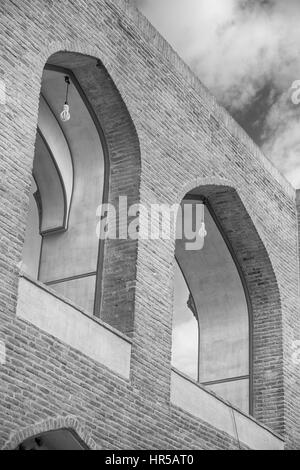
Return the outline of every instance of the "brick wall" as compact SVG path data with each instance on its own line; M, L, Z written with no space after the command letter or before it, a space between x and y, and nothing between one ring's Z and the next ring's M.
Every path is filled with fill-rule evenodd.
M78 69L81 81L87 80L86 92L95 109L103 109L102 121L115 170L118 174L134 175L130 187L123 179L123 187L118 188L146 205L155 202L179 202L188 191L198 187L200 193L210 187L209 197L229 237L247 280L253 309L254 413L261 421L285 435L287 447L300 448L299 365L292 361L293 341L300 338L300 321L298 311L298 240L295 192L265 158L246 135L227 114L147 21L126 0L70 1L26 0L18 4L5 0L0 5L0 79L6 81L7 105L1 108L0 131L0 241L0 339L7 345L7 363L1 367L0 448L14 434L52 418L75 416L98 447L109 448L202 448L237 448L237 443L228 436L170 406L172 287L174 243L167 241L140 242L132 245L114 246L112 250L121 250L123 271L116 276L104 261L103 317L132 335L133 343L131 379L129 383L116 377L104 368L50 337L15 318L19 264L21 258L36 130L41 77L45 62L55 53L62 50L89 55L100 59L115 84L126 107L116 98L114 104L88 91L90 75ZM113 107L116 112L125 113L121 131L131 137L126 151L113 146L113 133L107 115ZM127 318L134 318L133 333L128 324L118 325L122 310L121 303L112 304L119 287ZM106 97L117 97L106 81ZM127 149L135 149L134 158L128 160ZM232 188L227 197L219 187ZM113 263L113 257L106 252L106 259Z

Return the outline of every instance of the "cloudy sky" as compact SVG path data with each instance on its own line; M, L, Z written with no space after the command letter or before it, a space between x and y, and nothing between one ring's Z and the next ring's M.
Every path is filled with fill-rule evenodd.
M293 104L291 98L293 91L291 87L296 80L300 80L300 0L135 0L137 5L218 99L244 128L265 153L296 188L300 188L300 104Z

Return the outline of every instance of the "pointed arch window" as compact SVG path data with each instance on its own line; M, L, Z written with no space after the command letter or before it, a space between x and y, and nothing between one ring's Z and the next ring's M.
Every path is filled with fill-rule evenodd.
M181 226L183 219L179 216L177 224L177 235L180 227L184 236L176 240L176 253L174 295L173 344L173 367L200 383L247 413L250 409L250 357L249 350L250 346L249 315L247 299L241 277L226 238L210 207L198 197L183 200L182 209L184 216L184 225L188 224L196 234L202 231L206 236L194 250L187 248L188 239L185 235L186 228ZM205 231L203 232L203 221L196 220L197 208L200 204L205 221Z
M64 297L68 299L91 314L96 313L96 295L99 295L99 284L97 280L101 247L96 233L97 223L97 208L102 203L108 188L106 180L107 162L100 126L75 77L71 71L55 66L46 66L43 76L40 102L29 213L23 255L23 271L32 277L39 280ZM68 97L71 108L71 120L60 120L62 106L65 101L66 86L66 76L69 76Z

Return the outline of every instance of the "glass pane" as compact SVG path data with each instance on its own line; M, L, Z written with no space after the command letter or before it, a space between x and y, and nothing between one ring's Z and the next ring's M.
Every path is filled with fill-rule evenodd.
M190 347L194 348L194 340L190 340L193 321L187 311L185 298L191 293L195 306L194 310L198 312L199 328L199 382L209 385L223 382L232 382L249 376L249 325L248 306L239 273L224 239L207 207L199 201L184 200L182 204L183 216L178 218L177 237L180 232L178 228L184 220L184 236L176 241L176 257L183 273L183 279L187 290L181 298L180 287L184 282L177 279L175 286L175 315L174 328L176 332L176 338L184 338L181 342L177 339L174 343L174 354L177 359L177 368L183 371L187 369L185 359L189 357L189 366L195 354L191 354ZM215 386L219 394L237 406L243 404L243 408L250 408L244 403L249 403L249 391L247 387ZM185 237L192 232L199 234L199 230L205 237L197 243L191 244L191 240ZM192 368L193 377L196 373ZM205 221L205 229L202 228Z
M208 385L207 388L223 398L224 399L232 403L245 413L249 413L249 379L245 379L243 380L238 380L230 382L224 382L217 384Z
M87 313L93 313L94 308L95 288L96 276L88 276L90 277L81 278L59 283L55 284L50 284L49 287L56 292L66 298L69 299L78 306L87 311Z
M198 322L192 310L192 301L189 290L181 270L177 262L176 261L175 272L174 295L174 309L173 332L173 356L172 363L175 368L196 380L198 379L198 345L199 335Z

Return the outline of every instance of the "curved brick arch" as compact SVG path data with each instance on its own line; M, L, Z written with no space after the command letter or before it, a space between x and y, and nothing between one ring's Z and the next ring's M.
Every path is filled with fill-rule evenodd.
M48 418L48 419L32 425L13 434L10 438L5 444L2 450L15 450L21 443L30 438L43 433L59 430L64 428L71 429L76 432L80 439L87 445L90 450L101 450L101 449L90 436L84 425L80 420L80 419L74 416L69 416L65 417Z
M283 350L281 325L282 319L281 298L277 280L267 248L240 196L240 192L225 180L213 178L209 179L196 179L195 187L191 181L180 192L180 201L186 194L201 195L207 199L230 246L241 275L249 305L250 325L250 366L252 378L251 391L252 410L254 417L279 433L283 433L283 416L282 412L283 390L282 355Z
M84 98L94 117L101 138L106 160L106 174L104 203L109 203L118 209L119 201L119 196L127 196L128 206L139 203L140 182L141 174L141 157L139 140L135 126L127 107L114 81L99 57L88 55L97 52L94 48L69 44L70 51L66 50L61 52L62 44L51 45L51 54L44 63L45 56L43 54L43 64L47 67L57 68L73 74L83 93ZM100 296L96 296L95 314L109 324L127 335L131 336L133 331L134 303L134 293L133 286L136 276L137 241L131 240L125 241L108 239L100 250L97 285ZM128 255L132 259L132 263L128 264Z
M62 40L53 40L41 46L40 51L27 51L24 55L24 61L21 62L18 72L27 79L32 78L32 83L37 85L36 89L32 88L32 94L36 93L37 106L38 105L39 95L40 90L39 90L42 74L45 66L51 57L60 52L65 53L76 54L100 60L114 84L131 117L134 115L134 108L131 103L130 96L126 91L126 86L114 67L111 60L109 60L109 55L106 55L100 48L95 45L83 40L79 41L67 39ZM24 65L29 63L30 64L36 64L32 70ZM138 128L138 123L136 123L136 128Z
M244 194L243 188L235 184L230 180L225 178L217 177L200 177L189 181L183 185L178 192L176 199L179 203L183 199L185 195L196 188L205 187L209 187L209 186L218 188L219 187L229 188L236 192L251 220L254 227L257 232L259 237L264 245L268 254L269 260L275 273L276 269L275 268L273 259L272 255L272 251L269 247L269 239L261 228L255 212L251 206L248 202L247 198Z

